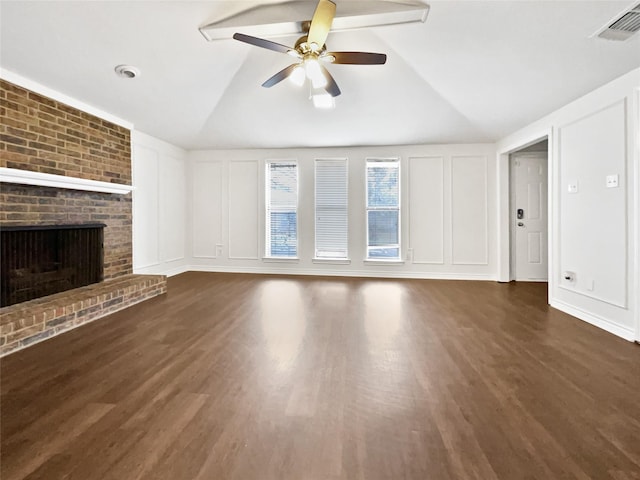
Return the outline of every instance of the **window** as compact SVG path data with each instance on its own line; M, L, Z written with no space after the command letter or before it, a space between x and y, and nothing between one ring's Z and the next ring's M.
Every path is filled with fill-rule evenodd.
M265 190L266 196L265 202L266 208L266 257L293 258L297 257L297 200L298 194L297 163L292 161L284 162L275 162L266 163L266 186Z
M315 164L315 257L321 259L346 259L348 255L348 172L346 159L316 159Z
M366 162L366 184L367 259L377 259L400 260L400 209L399 160L395 159L378 160L369 158Z

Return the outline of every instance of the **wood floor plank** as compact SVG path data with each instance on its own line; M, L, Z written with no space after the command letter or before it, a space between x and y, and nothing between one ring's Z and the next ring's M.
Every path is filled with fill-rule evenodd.
M545 284L270 276L194 272L170 278L168 293L1 359L0 477L4 480L85 480L92 479L187 480L353 479L488 480L640 480L640 348L547 306Z
M57 426L49 424L38 425L38 428L21 432L18 438L20 444L28 445L28 449L13 450L18 454L5 463L8 468L3 468L3 474L8 478L18 478L29 477L36 472L40 475L51 467L47 467L48 462L52 461L57 465L63 460L68 460L67 456L60 454L67 449L68 445L110 411L115 406L111 404L93 404L88 404L75 414L66 418Z

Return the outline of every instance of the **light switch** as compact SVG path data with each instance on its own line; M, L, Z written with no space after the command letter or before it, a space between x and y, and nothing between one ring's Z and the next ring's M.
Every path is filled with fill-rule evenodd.
M577 181L573 181L568 184L568 188L567 189L568 193L578 193L578 183Z
M612 175L610 175L606 176L606 187L609 188L615 188L619 186L619 176L616 174Z

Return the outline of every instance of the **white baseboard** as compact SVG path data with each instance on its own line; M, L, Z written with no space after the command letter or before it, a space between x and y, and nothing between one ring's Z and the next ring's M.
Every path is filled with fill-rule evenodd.
M566 313L615 335L629 341L634 342L634 332L632 328L624 327L605 318L564 303L564 302L552 299L550 302L550 306Z
M167 270L162 274L166 275L168 277L176 276L177 275L188 272L190 269L190 267L186 265L182 265L182 266L175 267Z
M134 273L137 274L162 275L169 277L184 273L190 270L190 267L187 265L169 266L157 264L156 265L150 266L143 268L138 268L134 269Z
M479 274L439 273L379 271L367 270L333 270L278 268L242 267L236 266L230 267L206 265L191 265L186 267L184 271L190 271L224 273L243 273L287 275L324 276L349 277L382 278L430 279L443 280L463 280L496 281L495 275L487 274Z

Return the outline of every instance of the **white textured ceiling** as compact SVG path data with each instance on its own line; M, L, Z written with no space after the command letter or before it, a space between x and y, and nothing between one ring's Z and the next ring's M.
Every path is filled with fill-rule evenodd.
M635 1L452 1L432 1L427 23L330 33L327 43L330 50L357 50L387 53L388 60L385 66L329 65L342 92L333 111L314 110L304 91L285 81L268 90L259 85L292 61L288 56L230 40L206 42L197 28L253 6L257 2L119 1L0 1L0 66L133 123L136 129L188 149L211 148L244 148L492 142L537 119L605 83L640 66L640 35L623 43L590 38L591 34ZM123 63L137 66L143 74L131 82L117 77L112 68ZM276 39L281 43L293 45L296 36ZM338 10L347 0L336 0Z

